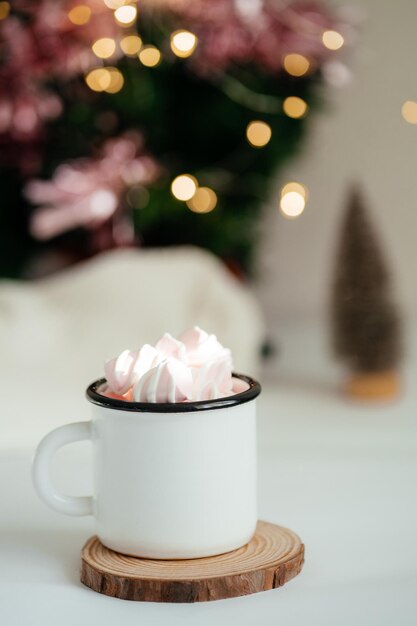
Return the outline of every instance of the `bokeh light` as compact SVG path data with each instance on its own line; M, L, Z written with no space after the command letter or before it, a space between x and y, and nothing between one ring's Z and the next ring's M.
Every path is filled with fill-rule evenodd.
M304 193L296 190L292 190L281 193L280 205L280 209L283 215L288 218L295 218L301 215L305 209L306 203L306 199Z
M90 89L97 92L102 92L104 91L111 94L116 93L121 90L124 84L124 79L122 73L117 68L111 67L104 68L95 68L86 75L85 80Z
M187 201L187 205L192 211L200 214L205 213L211 212L216 206L218 201L216 193L211 188L207 187L199 187L191 199Z
M116 9L114 14L117 22L122 26L128 26L132 24L136 20L137 14L137 10L136 6L130 5L123 5Z
M301 77L307 73L310 67L310 62L305 56L296 53L292 53L288 54L284 57L284 68L288 74L297 77Z
M403 119L411 124L417 124L417 102L408 100L403 103L401 111Z
M171 48L174 54L179 57L184 58L188 57L192 55L196 47L197 43L197 38L194 34L189 31L183 30L179 30L172 33L170 41Z
M145 46L140 50L139 55L139 59L144 66L149 67L155 67L160 63L161 59L161 53L156 47L152 46Z
M338 50L343 46L344 42L344 37L338 32L334 30L325 30L322 35L322 41L325 47L331 50Z
M1 2L0 3L0 20L3 20L7 18L10 12L10 6L9 2L3 1Z
M121 39L120 44L121 49L126 55L131 56L136 56L140 50L142 46L142 41L140 37L136 35L129 35Z
M175 198L179 200L185 201L189 201L193 197L197 190L198 185L196 179L192 175L188 174L184 174L176 177L172 182L171 187L171 191Z
M85 5L78 5L69 10L68 17L71 22L76 25L82 25L86 24L90 20L91 14L91 10L89 6Z
M116 49L116 45L115 41L111 38L101 38L94 42L92 46L93 53L99 58L106 59L110 57L114 54Z
M248 141L252 146L257 147L262 147L266 145L270 141L272 134L271 127L266 123L262 121L257 120L249 123L246 130L246 136Z
M124 84L124 79L123 75L118 68L113 67L107 68L110 74L110 82L108 86L105 90L108 93L113 94L119 92L123 88Z
M104 4L109 8L113 10L115 10L124 5L128 3L127 2L126 0L104 0Z
M283 106L283 110L285 114L289 117L294 119L298 119L304 116L308 109L308 105L303 99L296 96L290 96L284 99Z
M290 192L296 192L300 194L307 202L308 194L308 189L304 185L300 183L295 181L292 181L287 183L282 187L281 192L281 197Z
M100 92L104 91L110 86L111 78L110 71L106 68L94 68L86 75L85 80L89 88L96 92Z

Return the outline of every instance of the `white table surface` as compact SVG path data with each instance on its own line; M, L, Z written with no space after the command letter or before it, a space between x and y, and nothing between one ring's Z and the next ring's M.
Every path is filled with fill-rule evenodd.
M259 402L259 517L293 528L306 544L306 562L301 575L280 589L241 598L190 605L139 603L117 600L94 593L79 583L79 549L94 530L91 518L67 518L46 508L37 498L30 483L30 464L35 441L52 427L66 421L88 418L88 406L71 391L58 417L59 395L49 397L47 408L36 395L29 404L28 399L15 396L9 403L9 418L3 422L0 456L0 624L7 626L64 626L72 624L174 625L284 624L288 626L416 625L417 621L417 510L416 499L417 459L417 413L416 367L408 365L405 372L406 388L400 401L387 406L365 407L347 402L331 383L332 377L304 345L303 367L293 374L291 356L284 353L280 358L287 366L276 368L277 383L267 382ZM59 487L77 495L88 494L91 483L88 442L67 447L58 453L52 467Z

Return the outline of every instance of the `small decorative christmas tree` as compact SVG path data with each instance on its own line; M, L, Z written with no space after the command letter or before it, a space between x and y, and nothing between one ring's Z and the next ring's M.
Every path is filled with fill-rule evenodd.
M400 329L399 316L391 296L389 275L381 249L364 207L362 197L357 188L351 190L343 226L333 290L333 328L335 353L344 361L351 371L352 375L346 389L350 395L368 399L394 396L398 389L398 376L396 372L400 357Z

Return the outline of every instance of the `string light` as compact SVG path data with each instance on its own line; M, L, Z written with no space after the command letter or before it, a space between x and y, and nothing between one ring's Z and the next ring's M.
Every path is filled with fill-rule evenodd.
M160 63L161 59L161 53L156 47L152 46L144 46L139 53L139 59L144 66L151 67L155 67Z
M120 70L114 67L109 67L111 68L107 68L110 74L110 82L108 86L105 90L107 93L114 94L119 92L123 88L124 84L124 79L123 75Z
M284 99L283 105L283 109L285 114L289 117L294 119L298 119L302 117L306 114L308 107L307 103L301 98L294 96L290 96Z
M310 67L310 61L304 56L300 54L292 53L286 55L283 62L286 72L291 75L296 77L300 77L306 74Z
M101 38L96 41L92 46L93 53L99 58L106 59L112 56L116 50L116 46L115 41L111 38Z
M85 80L89 88L97 92L101 92L106 90L109 86L111 81L111 77L110 73L107 68L94 68L86 75Z
M197 190L197 181L194 177L189 174L184 174L176 177L172 182L171 187L171 191L175 198L179 200L185 201L189 201L193 197Z
M1 2L0 3L0 20L3 20L7 18L10 12L10 6L9 2L3 1Z
M121 39L120 43L120 47L124 53L129 56L136 56L140 50L142 46L142 42L141 38L136 35L130 35Z
M289 192L282 196L280 202L280 208L285 217L289 218L293 218L297 217L302 214L305 208L305 200L302 195L297 192L293 191L294 192Z
M197 37L192 33L188 31L184 30L178 30L171 34L170 43L171 49L175 55L179 57L184 58L188 57L192 55L197 45Z
M411 124L417 124L417 102L413 101L405 101L403 105L401 110L402 116L404 120Z
M113 10L115 10L126 4L126 1L124 0L104 0L105 5L109 8Z
M193 197L187 202L187 206L194 212L199 213L207 213L212 211L216 207L218 199L216 194L211 188L207 187L199 187L196 191Z
M69 12L68 17L71 22L76 25L83 25L87 23L90 19L91 15L91 10L89 6L83 5L79 5L72 8Z
M89 88L97 92L116 93L121 90L124 84L124 79L122 74L117 68L111 67L105 68L96 68L92 70L86 75L85 80Z
M292 181L287 183L282 187L281 192L281 197L287 193L292 192L296 192L300 194L306 200L308 195L308 191L306 187L300 183L298 182Z
M268 144L270 140L272 135L272 131L270 126L266 123L262 121L251 121L247 127L246 132L246 136L248 141L252 146L257 147L263 147Z
M343 46L344 42L344 37L338 32L334 30L325 30L322 35L322 41L325 47L331 50L338 50Z
M284 216L288 218L295 218L302 214L306 205L308 195L308 191L306 187L300 183L294 181L288 183L282 187L281 192L280 205L280 209Z
M136 20L137 14L137 10L136 6L130 5L122 5L117 8L114 13L115 18L119 25L124 26L128 26L132 24Z

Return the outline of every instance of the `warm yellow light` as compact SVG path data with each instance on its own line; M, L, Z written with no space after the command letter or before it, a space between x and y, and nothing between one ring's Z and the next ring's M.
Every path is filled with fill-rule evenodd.
M196 191L193 197L187 202L187 206L194 212L199 213L207 213L212 211L216 207L217 203L217 196L215 192L210 188L206 187L199 187Z
M266 123L262 121L251 121L247 127L246 132L246 136L248 141L252 146L257 147L263 147L270 141L272 133L270 126Z
M79 5L72 8L69 12L68 17L71 22L76 25L83 25L87 23L90 19L91 15L91 10L89 6L83 5Z
M142 39L136 35L130 35L121 39L120 44L121 48L125 55L132 56L136 56L140 50L142 45Z
M192 55L196 47L197 43L197 37L192 33L188 31L184 30L179 30L172 33L170 42L171 48L173 52L176 56L184 58L188 57Z
M302 99L298 97L294 96L290 96L284 99L283 105L283 109L286 115L291 118L297 119L302 117L306 114L308 107L307 103Z
M280 205L281 212L288 218L294 218L299 216L304 211L306 203L305 199L302 194L296 191L289 191L281 196Z
M112 56L116 50L116 46L115 41L111 38L101 38L94 42L92 49L95 55L100 58L106 59Z
M184 174L176 177L172 182L171 187L171 191L175 198L179 200L185 201L189 201L193 197L197 190L197 183L196 179L192 176L188 174Z
M124 84L124 78L121 72L117 68L111 67L112 68L107 68L109 72L110 76L110 83L105 89L106 92L112 94L119 92L123 88Z
M156 47L152 46L144 46L139 53L139 59L144 66L151 67L155 67L160 63L161 59L161 53Z
M116 20L120 25L124 26L128 26L132 24L136 20L137 14L137 10L136 6L130 5L123 5L116 9L114 14Z
M122 73L116 67L107 67L105 68L96 68L92 70L86 75L85 80L90 89L97 92L106 92L111 94L116 93L121 90L124 84L124 79Z
M417 124L417 102L413 101L405 101L402 107L401 112L404 120L411 124Z
M294 181L286 183L282 188L281 191L281 197L291 192L295 192L299 194L307 201L308 194L308 190L305 186L300 183Z
M7 18L10 12L10 6L9 2L3 1L1 2L0 3L0 20L3 20Z
M310 67L310 63L308 59L304 56L300 54L293 53L287 54L284 58L284 67L288 74L293 76L298 77L302 76L307 73Z
M126 0L104 0L105 5L109 8L113 10L115 10L124 5L127 3Z
M90 89L97 92L105 91L110 85L111 81L111 75L110 71L106 68L94 68L86 75L85 80Z
M322 41L325 47L331 50L338 50L343 46L344 42L344 38L339 32L332 30L325 30L322 35Z

